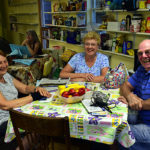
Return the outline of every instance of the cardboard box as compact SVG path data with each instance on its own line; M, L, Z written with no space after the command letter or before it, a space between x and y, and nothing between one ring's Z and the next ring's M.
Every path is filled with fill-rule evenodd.
M120 31L120 26L121 22L108 22L107 26L107 30L110 31Z

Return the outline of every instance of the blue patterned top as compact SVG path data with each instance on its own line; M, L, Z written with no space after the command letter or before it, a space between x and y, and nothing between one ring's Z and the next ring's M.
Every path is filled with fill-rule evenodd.
M87 66L85 59L85 54L83 51L82 53L78 53L73 56L68 63L74 70L75 73L90 73L94 75L95 76L100 76L101 74L101 70L106 67L109 67L109 61L107 56L98 52L96 53L97 57L95 62L93 66L91 68Z
M134 93L139 97L144 100L150 99L150 71L147 72L144 68L143 66L139 66L137 70L128 80L130 83L134 88ZM140 116L144 123L150 126L150 110L143 110L139 111Z

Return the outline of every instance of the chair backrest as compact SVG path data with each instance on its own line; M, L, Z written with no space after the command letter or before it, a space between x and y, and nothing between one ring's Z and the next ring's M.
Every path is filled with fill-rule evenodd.
M53 63L53 58L51 56L48 61L45 62L43 72L43 77L47 77L51 72Z
M11 109L10 111L10 115L14 129L18 143L19 146L21 150L24 150L24 147L22 143L20 134L19 129L20 128L24 130L25 130L25 134L27 132L31 134L36 134L43 137L49 137L46 139L49 139L55 137L63 137L65 140L65 142L67 149L68 150L70 149L70 141L69 122L68 117L60 118L54 118L39 116L31 115L27 114ZM48 142L47 146L47 148L49 144ZM41 148L40 148L41 150L43 149ZM30 140L29 143L31 142ZM44 150L46 149L45 147ZM38 141L39 143L39 140ZM50 140L49 141L50 143Z

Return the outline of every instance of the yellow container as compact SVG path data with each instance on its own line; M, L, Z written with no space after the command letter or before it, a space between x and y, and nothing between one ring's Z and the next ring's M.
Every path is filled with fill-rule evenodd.
M139 1L139 9L146 9L146 1Z

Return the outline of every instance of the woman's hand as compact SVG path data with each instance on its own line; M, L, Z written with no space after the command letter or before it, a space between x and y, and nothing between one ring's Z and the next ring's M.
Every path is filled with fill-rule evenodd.
M47 90L41 87L36 87L35 92L39 92L40 94L41 95L46 97L50 97L51 95Z
M25 39L24 42L25 45L29 45L29 40L27 39Z
M89 82L92 82L94 78L94 75L89 73L85 73L84 76L85 74L85 80Z

